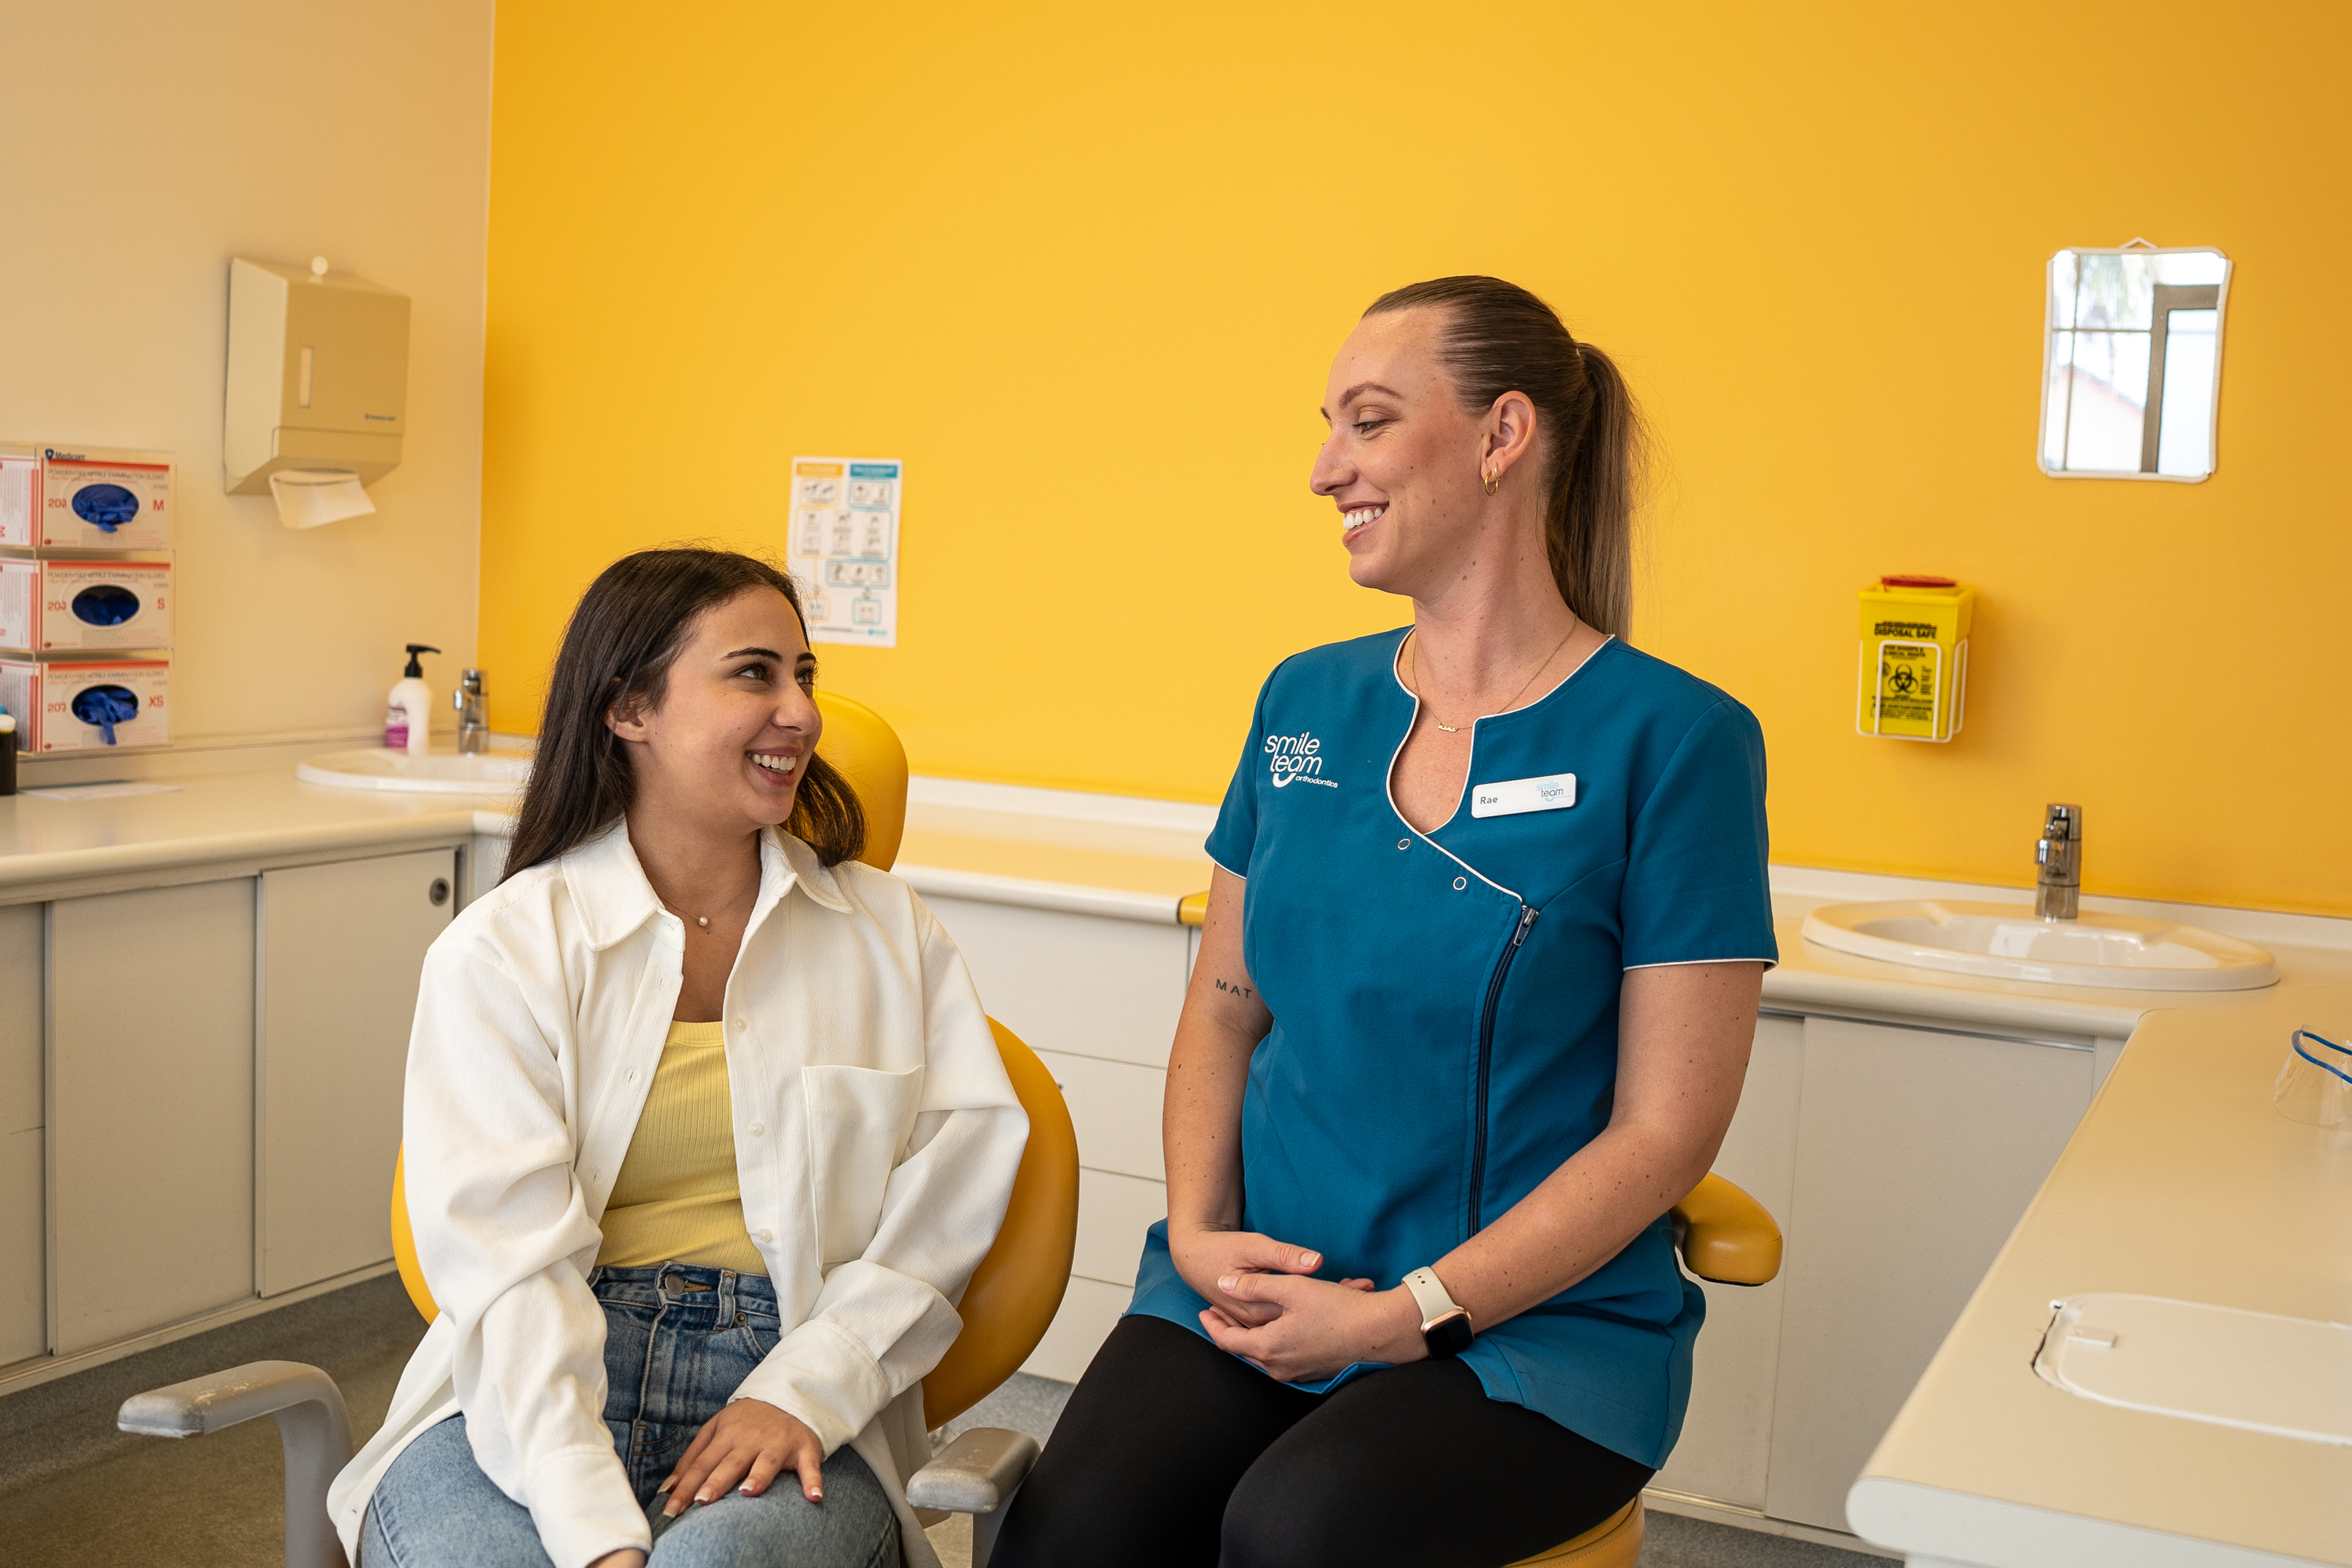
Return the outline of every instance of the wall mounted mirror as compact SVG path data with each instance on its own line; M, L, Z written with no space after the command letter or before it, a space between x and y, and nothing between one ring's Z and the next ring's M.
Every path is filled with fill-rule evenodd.
M2116 249L2062 249L2050 261L2040 467L2052 476L2201 481L2213 471L2222 319L2231 263L2210 247L2163 248L2136 240Z

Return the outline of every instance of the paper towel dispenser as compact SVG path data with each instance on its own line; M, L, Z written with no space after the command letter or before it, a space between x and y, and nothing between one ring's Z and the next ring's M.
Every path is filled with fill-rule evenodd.
M238 494L276 493L289 527L373 510L358 489L397 467L402 456L410 302L406 297L353 276L331 272L322 257L306 267L236 258L231 264L224 459L227 490ZM345 498L322 509L320 499L340 489Z

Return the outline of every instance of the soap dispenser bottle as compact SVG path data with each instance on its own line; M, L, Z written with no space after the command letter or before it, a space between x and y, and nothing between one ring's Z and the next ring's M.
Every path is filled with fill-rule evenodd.
M388 701L384 745L389 749L407 751L412 755L425 755L428 750L430 716L433 705L432 689L425 682L418 655L441 651L427 645L405 644L408 659L401 679L392 688Z

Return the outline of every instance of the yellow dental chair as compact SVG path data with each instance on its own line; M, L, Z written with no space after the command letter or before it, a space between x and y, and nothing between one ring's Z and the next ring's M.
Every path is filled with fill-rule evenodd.
M923 1384L927 1426L937 1430L1009 1378L1034 1350L1058 1310L1073 1258L1077 1202L1077 1151L1068 1111L1050 1073L1022 1041L992 1019L997 1045L1032 1127L1003 1225L959 1304L965 1327ZM173 1437L194 1436L265 1415L277 1416L285 1451L288 1568L341 1568L343 1558L323 1506L327 1486L352 1452L341 1392L322 1371L298 1363L266 1361L142 1394L125 1403L118 1421L123 1430ZM927 1518L964 1511L973 1515L972 1568L985 1568L1007 1503L1037 1458L1038 1445L1025 1434L982 1427L964 1432L908 1481L908 1501ZM888 869L903 833L908 773L904 752L885 721L860 704L820 691L826 724L818 752L848 777L867 814L866 862ZM1700 1278L1746 1285L1764 1284L1779 1270L1781 1237L1769 1215L1738 1187L1711 1174L1673 1211L1685 1263ZM1638 1499L1601 1526L1515 1568L1634 1568L1643 1537L1643 1512ZM428 1322L439 1312L417 1264L400 1167L396 1164L390 1208L394 1253L404 1288ZM1205 911L1205 895L1186 900L1180 919L1199 925Z

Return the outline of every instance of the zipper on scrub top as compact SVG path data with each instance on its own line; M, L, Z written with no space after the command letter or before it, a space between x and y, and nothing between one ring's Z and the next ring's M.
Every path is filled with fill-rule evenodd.
M1489 1087L1494 1029L1502 989L1515 955L1524 942L1538 912L1535 907L1522 905L1517 927L1493 973L1486 995L1479 1033L1475 1091L1475 1111L1469 1211L1469 1235L1475 1236L1482 1228L1482 1201L1486 1156Z

